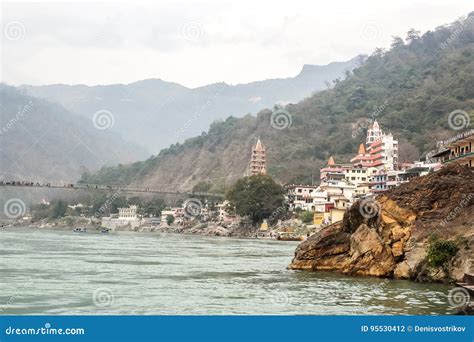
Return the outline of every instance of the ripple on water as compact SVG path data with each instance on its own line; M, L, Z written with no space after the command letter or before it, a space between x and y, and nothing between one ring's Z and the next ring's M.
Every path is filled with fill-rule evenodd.
M286 269L293 256L297 243L159 234L118 233L106 236L99 234L74 234L69 232L23 229L8 229L0 232L0 269L2 273L0 305L9 302L2 313L13 314L247 314L430 314L449 314L447 299L448 287L438 284L422 284L404 281L357 277L351 278L332 273L320 272L316 273L292 271ZM93 305L93 294L98 289L106 289L114 296L112 306L99 308Z

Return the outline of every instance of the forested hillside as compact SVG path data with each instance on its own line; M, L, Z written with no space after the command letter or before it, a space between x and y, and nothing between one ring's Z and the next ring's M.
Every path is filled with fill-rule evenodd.
M337 82L334 88L319 93L297 104L289 105L277 113L284 115L287 120L275 122L275 109L262 111L255 117L249 115L239 119L230 117L226 121L213 123L208 132L161 151L159 155L144 162L113 168L104 168L96 175L84 177L84 181L102 183L134 183L169 189L191 189L198 181L208 181L217 189L221 189L244 174L249 160L251 146L258 135L267 148L268 172L281 182L311 182L312 178L318 180L318 170L332 154L337 161L346 161L357 152L358 145L364 141L367 121L376 118L385 130L393 133L400 142L400 161L418 159L435 146L436 141L458 133L448 124L448 116L452 111L461 110L472 116L474 108L474 12L467 17L459 20L448 26L439 27L422 35L414 29L410 30L404 38L394 37L392 47L387 51L376 49L363 65L355 70L347 79Z

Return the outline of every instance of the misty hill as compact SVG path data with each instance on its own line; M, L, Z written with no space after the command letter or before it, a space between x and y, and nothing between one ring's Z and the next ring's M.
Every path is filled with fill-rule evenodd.
M405 41L399 38L394 39L393 47L388 51L377 49L361 67L357 68L349 78L336 84L334 88L320 92L297 104L285 106L292 119L292 125L282 130L274 129L271 124L271 110L263 110L256 116L248 115L242 118L231 117L220 123L214 123L206 133L161 151L159 155L148 160L117 168L104 168L98 173L84 179L85 181L122 184L133 183L169 189L191 189L198 181L209 181L215 189L222 188L243 175L248 165L251 146L259 135L267 148L267 171L281 182L310 182L313 175L317 178L319 168L325 164L330 155L334 155L337 161L346 161L357 152L358 145L365 140L366 131L363 124L373 117L380 122L384 130L391 131L400 142L400 162L416 159L434 147L437 141L457 133L448 123L449 114L455 110L462 110L472 115L474 106L474 11L468 18L420 35L412 30Z
M113 165L118 163L131 162L140 154L143 158L147 156L144 151L121 139L118 134L96 129L91 121L74 115L61 106L36 98L23 95L15 88L0 84L0 179L5 180L64 181L74 181L86 170L95 170L104 165Z
M182 142L187 138L197 135L208 129L210 124L216 120L223 119L231 115L242 116L248 113L256 113L263 108L279 103L284 104L299 101L315 92L327 88L335 79L344 78L346 73L362 63L366 56L359 56L345 62L335 62L324 66L306 65L296 77L273 79L237 85L218 83L192 89L158 79L149 79L125 85L121 84L100 86L68 85L22 86L30 95L59 103L69 110L90 120L98 110L107 110L113 113L115 121L111 129L119 133L125 138L146 148L153 153L176 142Z

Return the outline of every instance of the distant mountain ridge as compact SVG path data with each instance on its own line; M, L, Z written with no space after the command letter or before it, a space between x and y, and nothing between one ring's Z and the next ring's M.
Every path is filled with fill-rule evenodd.
M310 183L318 178L319 170L332 154L337 162L347 162L356 154L359 144L365 141L367 123L376 118L384 130L392 133L399 142L399 162L416 160L435 147L438 140L443 140L457 133L459 123L453 122L452 113L462 113L459 122L473 125L474 119L474 13L465 18L420 35L411 29L405 41L397 37L389 51L378 49L359 67L332 88L317 93L296 104L290 104L284 108L289 115L286 126L274 128L272 110L262 110L256 116L248 115L240 118L229 117L224 121L212 124L207 132L186 140L184 144L174 144L148 160L118 167L102 168L98 173L84 178L85 182L108 184L131 184L171 190L191 190L198 182L205 181L212 185L212 189L221 191L244 175L249 163L252 145L259 136L267 149L267 172L281 182Z
M305 65L297 76L285 78L264 80L245 84L229 85L225 83L217 83L191 89L178 84L157 79L149 79L127 84L101 85L97 86L71 85L19 86L27 94L61 104L70 111L90 120L96 111L107 110L113 114L115 124L109 129L119 133L128 140L145 147L152 153L156 153L161 149L206 131L212 122L231 116L241 117L249 113L255 114L260 110L278 103L283 104L299 101L315 92L325 89L336 79L343 79L347 73L363 63L367 56L361 55L348 61L331 63L323 66Z
M39 182L50 181L74 182L85 170L94 171L104 165L112 165L134 161L140 154L144 159L147 155L145 151L124 140L116 133L104 131L96 128L92 121L77 116L69 112L60 105L30 96L26 96L13 87L0 84L0 180L19 180Z

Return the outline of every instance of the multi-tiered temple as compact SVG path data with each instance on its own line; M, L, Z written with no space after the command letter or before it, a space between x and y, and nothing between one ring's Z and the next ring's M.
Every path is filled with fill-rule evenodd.
M250 176L262 174L266 174L266 150L259 137L256 143L252 148L252 151L248 174Z

